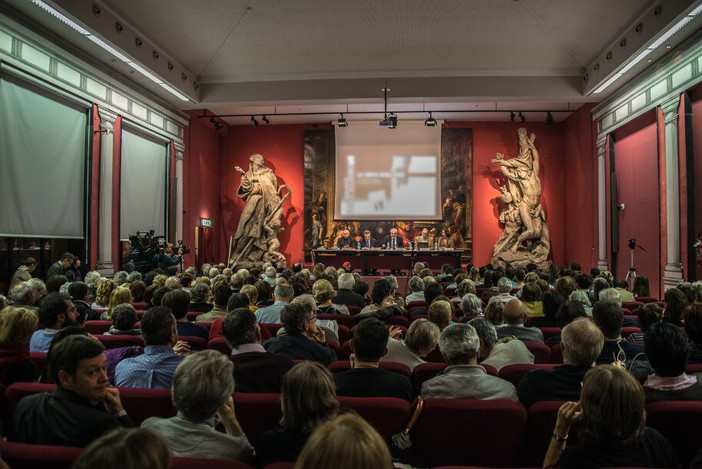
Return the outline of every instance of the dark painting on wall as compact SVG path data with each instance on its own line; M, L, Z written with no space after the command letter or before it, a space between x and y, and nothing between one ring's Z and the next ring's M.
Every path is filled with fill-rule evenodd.
M412 220L364 221L334 221L334 167L335 153L334 130L311 130L304 133L304 167L305 195L304 241L305 259L310 260L310 251L317 248L332 247L344 229L349 229L356 240L360 240L364 230L368 229L380 245L392 226L397 227L400 235L407 241L411 241L427 227L432 245L464 249L464 260L471 260L472 236L472 130L467 128L443 128L441 138L441 186L442 220L416 222Z

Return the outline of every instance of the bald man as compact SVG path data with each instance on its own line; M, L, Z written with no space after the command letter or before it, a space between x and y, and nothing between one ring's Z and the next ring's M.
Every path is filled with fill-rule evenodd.
M355 248L355 241L353 237L352 238L349 229L344 229L340 238L337 240L336 247L342 249Z
M588 318L579 318L562 328L561 343L564 365L554 368L551 372L539 369L530 371L524 375L518 386L518 393L520 401L527 407L536 402L548 400L579 401L581 385L585 374L593 365L599 356L604 343L604 336L598 327Z
M505 303L504 316L507 325L497 329L497 333L499 338L507 336L515 336L524 342L532 342L543 343L544 339L541 330L535 327L526 327L524 323L527 316L526 309L523 303L518 298Z

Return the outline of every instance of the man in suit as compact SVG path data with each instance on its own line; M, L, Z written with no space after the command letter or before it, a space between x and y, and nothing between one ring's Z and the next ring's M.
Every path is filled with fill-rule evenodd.
M542 331L535 327L526 327L524 324L527 315L525 306L520 300L515 299L505 303L504 316L507 325L497 329L497 333L499 338L512 335L525 342L529 342L544 343Z
M434 240L432 236L430 236L428 228L423 228L420 234L415 237L414 239L415 247L418 243L422 242L426 242L430 248L433 248Z
M337 281L338 285L337 295L333 298L332 303L335 304L350 306L356 306L362 309L366 306L363 296L352 291L355 281L353 275L349 273L345 273L340 275Z
M371 233L368 229L363 232L363 239L362 239L360 244L362 249L366 249L373 248L377 247L377 241L373 238L371 237Z
M341 249L348 248L355 248L354 243L354 239L350 235L350 231L346 228L342 233L341 237L337 240L336 247Z
M67 252L62 255L61 259L50 266L47 272L46 278L48 279L53 276L58 275L64 275L66 271L72 264L75 258L71 253Z
M391 228L389 235L385 237L384 246L388 249L403 249L404 247L403 238L399 236L397 228Z

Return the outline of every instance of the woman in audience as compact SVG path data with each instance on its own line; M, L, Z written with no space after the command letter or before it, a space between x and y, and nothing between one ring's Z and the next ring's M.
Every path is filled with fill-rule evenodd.
M87 285L89 290L88 295L88 301L91 302L95 301L96 295L96 289L99 282L101 278L101 274L96 271L89 271L86 275L84 280Z
M466 293L461 299L461 311L464 317L469 316L473 317L482 316L482 301L473 293Z
M254 314L257 310L259 306L256 306L258 295L258 289L254 285L246 284L248 285L243 285L241 289L240 288L240 293L246 295L249 299L249 308Z
M649 327L654 324L662 321L663 310L657 303L649 303L642 306L638 309L637 316L641 332L636 332L632 333L627 337L627 341L635 344L644 345L644 334Z
M560 277L557 281L555 286L555 290L559 292L564 298L568 298L572 292L576 289L575 283L572 277L567 276L565 277Z
M132 298L133 303L140 303L144 302L144 296L146 289L146 285L143 281L139 280L135 280L130 284L129 288Z
M556 291L549 291L542 296L542 308L544 316L540 318L531 318L529 322L529 326L536 327L559 327L559 326L556 320L556 314L564 300L561 294Z
M494 301L488 305L485 309L484 314L486 319L492 323L496 328L506 325L504 317L504 308L505 304L501 301Z
M560 407L553 435L542 467L569 467L590 468L613 467L679 467L675 452L669 442L657 431L646 426L645 397L643 388L629 372L612 365L601 365L588 371L584 378L579 402L566 402ZM579 445L565 447L571 426L577 421L579 425Z
M465 279L458 283L456 294L457 296L450 300L455 303L460 303L465 295L469 294L477 295L475 284L471 279Z
M38 315L32 309L9 306L0 311L0 381L5 387L15 382L35 382L39 377L39 371L37 365L31 360L29 350L29 341L38 324Z
M595 302L599 301L599 295L601 291L610 288L611 284L603 277L596 277L593 282L593 288L592 295L590 298L591 303L594 307Z
M425 301L424 292L424 283L421 278L417 276L414 276L410 279L409 286L411 293L406 296L405 301L407 303L414 301Z
M371 295L371 304L362 309L357 317L359 321L366 317L375 316L382 320L387 319L387 317L394 315L403 315L404 311L396 305L392 293L392 288L388 280L382 278L375 282Z
M129 289L125 287L118 287L111 292L107 310L101 314L100 320L111 320L112 312L117 305L123 304L131 302L131 293Z
M339 405L337 400L335 384L331 374L327 369L315 363L307 361L295 365L283 378L281 396L282 417L279 428L267 431L260 437L255 446L256 450L257 466L261 468L274 462L283 461L296 461L303 447L314 430L320 425L336 417L339 410ZM340 461L334 460L335 465Z
M538 285L537 283L526 283L521 290L521 299L525 307L527 315L530 318L540 318L544 316L542 299L543 295L542 289Z
M257 288L257 300L259 305L266 304L272 299L272 289L271 284L265 281L261 280L257 282L253 285Z
M72 469L92 469L96 468L105 469L168 469L170 465L170 453L165 441L158 435L148 430L133 428L129 429L119 428L104 435L93 441L80 455L74 464Z
M588 316L592 316L592 308L588 296L586 292L582 290L574 290L568 298L569 301L574 302L578 302L582 304Z
M582 317L587 318L588 316L581 302L566 300L560 304L557 312L556 312L554 321L544 325L540 323L537 327L556 327L563 328L575 320ZM545 340L545 344L550 347L561 343L561 335L551 336ZM559 295L557 292L553 292Z
M105 309L108 307L112 291L117 288L117 284L113 280L109 279L102 279L98 284L96 288L96 295L95 300L92 305L91 304L92 309L100 310Z
M112 325L108 331L104 334L111 335L140 335L141 333L139 329L135 329L134 326L137 321L136 311L132 305L128 303L124 303L114 307L111 315Z
M649 281L647 277L642 275L639 275L634 278L634 286L632 292L635 298L640 297L650 297Z
M165 440L173 455L180 457L224 459L253 462L253 450L236 417L232 395L234 391L233 364L226 356L216 350L203 350L187 356L178 366L173 377L172 392L172 401L179 414L170 418L151 417L145 420L141 426L160 434ZM215 430L215 417L223 424L226 434Z
M689 305L687 298L683 292L676 288L671 288L665 292L664 296L665 304L663 316L663 322L668 322L680 327L684 326L682 319L683 314Z
M316 280L313 286L312 293L317 306L317 314L350 314L348 308L344 305L333 304L332 299L336 296L336 292L330 282L324 279Z
M412 322L409 327L404 341L389 337L387 344L387 353L379 359L382 362L392 362L405 364L412 370L418 365L427 362L423 359L434 350L438 342L440 331L437 325L424 318L420 318Z
M350 413L342 415L318 428L309 439L295 465L295 469L393 469L391 454L386 443L376 430L361 417Z

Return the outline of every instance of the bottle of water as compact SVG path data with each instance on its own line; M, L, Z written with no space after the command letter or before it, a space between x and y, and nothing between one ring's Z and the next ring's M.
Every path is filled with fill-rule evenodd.
M358 250L361 250L361 244L362 243L358 242L357 247Z

